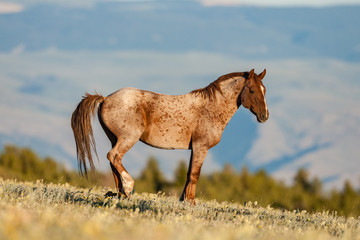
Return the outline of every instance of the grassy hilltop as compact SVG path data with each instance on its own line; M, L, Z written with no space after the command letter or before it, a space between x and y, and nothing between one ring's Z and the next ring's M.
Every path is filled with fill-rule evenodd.
M226 165L223 170L206 175L202 173L197 188L197 199L236 202L241 204L251 201L257 201L259 206L270 206L278 209L306 211L310 213L327 211L336 212L340 215L356 217L360 215L360 191L353 188L349 182L345 183L342 190L334 190L330 192L325 192L320 181L316 178L310 179L305 169L300 169L294 177L293 185L287 185L274 179L263 170L253 173L244 168L239 172L234 170L230 165ZM95 172L95 176L91 175L88 180L73 170L67 170L50 157L41 158L30 149L13 146L6 146L0 153L0 177L7 179L16 179L20 181L35 181L41 178L44 183L58 183L87 188L96 186L101 187L109 186L114 188L114 181L111 173L105 173ZM186 180L187 163L181 162L174 173L174 181L166 181L155 158L150 158L146 166L135 181L135 189L137 193L147 192L151 193L164 192L168 196L180 196Z
M249 203L242 205L224 202L220 204L215 201L197 201L197 206L179 202L177 197L167 197L161 194L134 194L131 199L104 198L104 194L108 189L75 188L67 184L45 184L40 181L36 182L20 182L0 179L0 239L97 239L154 239L158 240L165 239L251 239L321 239L360 239L360 218L347 218L326 212L310 214L305 211L291 211L275 210L270 207L263 208L254 203Z

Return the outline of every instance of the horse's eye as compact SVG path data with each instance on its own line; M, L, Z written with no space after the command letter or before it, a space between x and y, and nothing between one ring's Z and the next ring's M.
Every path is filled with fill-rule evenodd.
M250 87L249 89L250 93L253 94L254 94L254 92Z

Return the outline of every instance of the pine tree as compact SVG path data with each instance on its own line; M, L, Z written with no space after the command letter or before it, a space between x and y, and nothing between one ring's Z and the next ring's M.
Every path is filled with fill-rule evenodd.
M160 170L159 165L157 161L154 157L150 157L145 168L142 172L139 179L140 190L149 192L153 192L157 193L159 191L163 190L164 184L165 186L165 181L163 175Z
M185 161L180 161L178 166L175 171L175 181L174 183L176 187L180 187L184 186L185 182L186 182L187 174L187 167Z

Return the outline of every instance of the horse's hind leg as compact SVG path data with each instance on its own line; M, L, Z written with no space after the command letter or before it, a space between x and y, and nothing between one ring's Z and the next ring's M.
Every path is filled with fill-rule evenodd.
M116 141L112 148L107 155L107 157L111 164L111 166L119 194L124 193L128 198L133 190L134 181L124 167L122 163L122 159L126 152L131 149L140 138L144 130L145 126L140 105L138 104L139 96L135 95L133 90L124 90L116 94L112 95L105 99L103 104L99 113L103 128L109 132L115 137Z
M98 113L98 118L101 125L103 129L111 143L113 148L115 147L117 142L117 138L104 123L101 116L100 111ZM111 162L110 160L110 166L114 177L115 183L118 192L119 194L122 190L123 189L121 180L119 172L117 170ZM110 197L118 195L117 193L112 193L114 192L110 191L105 194L106 197ZM99 110L100 108L101 110L102 105L101 103Z
M124 167L122 163L122 159L124 155L138 140L139 139L130 140L131 138L126 139L126 140L119 137L117 142L110 152L108 153L107 157L110 162L110 163L113 173L115 180L116 186L119 193L120 194L124 194L128 197L130 197L131 192L133 191L134 181Z
M105 195L107 197L109 197L118 196L121 191L124 191L121 189L123 189L121 180L120 175L112 163L110 161L110 165L112 172L112 173L114 177L115 183L117 189L117 193L113 193L112 191L108 191Z

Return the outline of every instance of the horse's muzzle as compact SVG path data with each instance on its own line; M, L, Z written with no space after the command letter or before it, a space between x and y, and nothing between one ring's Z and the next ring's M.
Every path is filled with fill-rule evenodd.
M266 121L267 121L267 120L269 116L269 112L267 111L265 112L263 112L259 114L257 114L257 118L258 122L262 123Z

